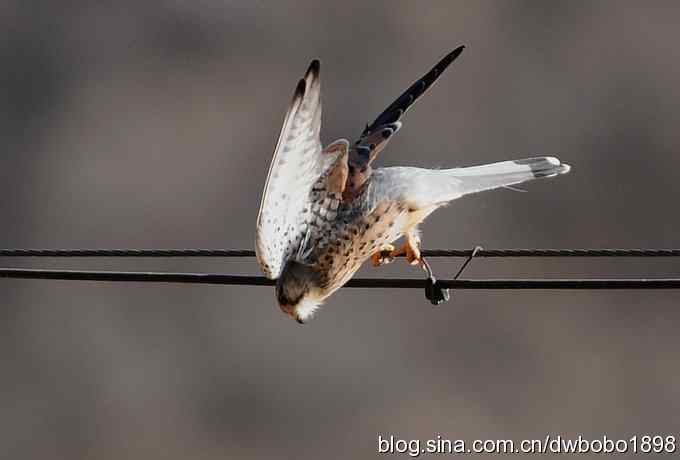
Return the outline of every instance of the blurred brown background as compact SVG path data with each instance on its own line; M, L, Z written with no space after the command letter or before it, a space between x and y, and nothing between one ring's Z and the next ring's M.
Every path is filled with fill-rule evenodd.
M553 153L574 167L570 175L525 186L529 193L497 191L462 199L432 216L424 226L424 247L679 247L678 191L680 99L680 8L676 2L276 2L191 1L48 2L12 0L0 4L0 99L1 247L202 247L251 248L259 200L271 154L293 87L312 58L322 58L324 113L323 142L354 136L405 88L455 45L469 46L432 91L406 117L403 129L380 158L382 165L461 166ZM442 308L431 308L420 291L342 290L330 299L316 319L302 328L280 313L269 288L1 280L0 361L0 457L17 459L374 458L379 434L415 438L535 438L549 433L624 436L640 433L680 434L679 294L675 292L463 291ZM472 263L468 277L575 276L679 276L677 260L485 260ZM44 260L4 260L4 266L257 273L254 260ZM401 263L378 270L362 269L363 276L423 276ZM460 260L434 260L439 274L453 273Z

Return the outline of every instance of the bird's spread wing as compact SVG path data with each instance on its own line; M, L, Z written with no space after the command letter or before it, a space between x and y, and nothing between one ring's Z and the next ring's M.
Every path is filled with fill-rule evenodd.
M414 83L379 115L371 124L367 125L359 138L352 147L349 154L350 175L346 197L351 197L352 193L359 189L370 175L370 164L378 154L387 144L391 138L401 127L400 119L403 115L415 102L421 96L430 88L446 69L463 51L464 46L460 46L442 58L427 74Z
M304 77L298 83L275 148L264 191L257 221L256 249L258 262L266 276L273 279L279 275L302 224L302 214L308 201L311 188L320 175L332 165L338 154L323 154L319 135L321 120L320 81L320 62L316 60L311 63Z

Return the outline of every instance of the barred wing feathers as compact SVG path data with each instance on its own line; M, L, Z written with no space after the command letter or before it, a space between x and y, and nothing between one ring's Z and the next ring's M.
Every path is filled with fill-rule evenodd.
M459 46L444 57L428 72L414 83L393 102L370 124L366 126L361 135L351 148L349 155L349 176L344 198L350 200L357 196L365 183L372 174L371 164L376 157L385 147L394 134L401 128L401 118L414 104L438 79L456 58L461 54L465 47Z
M353 162L370 164L377 155L386 145L389 140L401 127L400 119L408 110L438 79L449 66L464 50L465 46L459 46L445 56L427 73L415 82L384 110L371 124L366 126L360 137L355 144L353 155L355 155Z
M274 152L263 194L257 221L256 246L257 260L265 275L272 280L278 277L287 259L293 252L293 247L304 223L302 217L312 185L333 162L333 155L321 155L322 148L319 136L321 120L320 81L320 63L315 59L310 65L303 79L299 81L284 121Z

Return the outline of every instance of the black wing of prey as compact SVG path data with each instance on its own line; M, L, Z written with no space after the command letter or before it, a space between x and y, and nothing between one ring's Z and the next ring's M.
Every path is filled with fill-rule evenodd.
M428 72L413 84L393 102L370 124L366 126L358 140L350 148L348 161L349 165L347 188L349 193L359 190L371 173L370 166L372 162L401 126L400 118L437 80L454 60L463 52L464 46L459 46L443 58Z

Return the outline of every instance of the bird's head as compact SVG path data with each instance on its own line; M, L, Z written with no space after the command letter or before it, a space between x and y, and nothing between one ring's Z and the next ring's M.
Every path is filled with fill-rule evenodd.
M276 286L276 296L281 310L293 319L302 324L313 315L325 298L322 294L319 285L319 274L309 266L295 261L291 261L287 263L277 281Z

